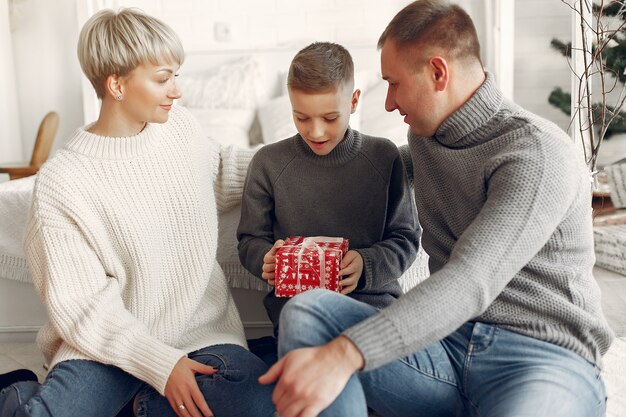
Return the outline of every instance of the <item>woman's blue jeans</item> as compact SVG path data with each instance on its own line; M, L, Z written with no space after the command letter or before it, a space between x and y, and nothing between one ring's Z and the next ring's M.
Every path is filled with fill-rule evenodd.
M320 415L325 416L366 416L365 399L368 406L383 416L430 417L450 416L511 417L600 417L605 415L606 400L605 391L599 368L567 349L491 325L477 322L468 322L444 339L426 349L371 371L357 373L349 381L343 393ZM287 303L280 318L279 357L300 347L321 345L338 336L344 330L376 313L373 307L330 291L317 290L300 294Z
M17 383L0 392L0 417L101 417L114 417L130 401L138 395L138 416L172 417L176 416L168 401L149 385L118 368L87 360L72 360L59 363L50 371L44 383L28 382ZM275 408L271 400L273 386L261 386L256 379L268 370L263 361L242 347L235 345L216 345L190 353L188 357L219 370L215 375L196 375L197 382L215 416L272 417Z

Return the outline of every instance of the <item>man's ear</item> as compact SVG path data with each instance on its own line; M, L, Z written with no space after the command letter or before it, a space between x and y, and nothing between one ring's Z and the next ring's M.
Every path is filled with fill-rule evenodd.
M357 108L360 97L361 91L360 89L356 89L353 93L352 95L351 102L351 114L355 113L355 112Z
M429 64L431 68L432 80L434 83L436 91L443 91L447 88L449 81L450 74L449 73L449 67L447 62L444 57L439 56L435 56L430 59Z
M105 93L109 96L118 101L122 99L124 94L124 90L122 77L116 74L113 74L108 76L105 82Z

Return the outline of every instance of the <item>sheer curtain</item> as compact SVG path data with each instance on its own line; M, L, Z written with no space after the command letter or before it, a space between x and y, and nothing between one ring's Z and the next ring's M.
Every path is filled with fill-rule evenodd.
M0 0L0 55L2 62L0 66L0 163L5 162L9 162L22 161L25 157L22 150L22 140L20 132L19 116L14 69L13 52L11 37L11 31L9 11L9 0Z
M85 124L95 121L98 118L101 104L94 91L92 86L86 77L82 74L81 81L83 104L83 115ZM77 15L77 20L79 31L87 20L98 11L105 8L118 9L120 5L118 0L86 0L82 1L77 1L76 5Z
M455 0L455 2L465 9L474 21L481 46L481 56L485 68L494 74L497 84L507 98L513 99L514 33L514 0L485 0L481 1L469 0Z

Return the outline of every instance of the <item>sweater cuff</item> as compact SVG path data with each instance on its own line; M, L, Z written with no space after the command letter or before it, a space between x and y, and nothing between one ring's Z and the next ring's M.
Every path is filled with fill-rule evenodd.
M142 342L140 339L136 345L138 349L133 353L133 357L141 359L141 363L135 363L136 368L134 375L141 379L156 389L161 395L165 395L164 393L167 382L172 371L176 364L182 357L186 357L186 353L178 349L174 348L162 343L155 344L153 338L148 338Z
M405 345L402 335L397 329L392 321L387 318L383 311L354 326L341 333L347 337L354 343L361 353L364 359L364 366L363 371L370 371L391 362L396 357L402 357L395 354L398 352L403 352Z
M372 288L373 279L372 275L374 266L372 257L367 249L355 249L355 251L361 255L363 262L363 270L357 286L357 290L367 290Z

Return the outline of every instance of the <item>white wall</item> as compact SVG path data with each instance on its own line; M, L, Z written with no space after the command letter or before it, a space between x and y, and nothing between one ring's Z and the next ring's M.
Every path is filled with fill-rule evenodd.
M201 51L253 51L257 49L283 49L292 45L319 40L334 41L349 46L371 46L374 63L367 66L377 65L376 40L393 15L411 1L407 0L143 0L79 0L85 4L120 4L138 7L165 20L178 32L189 54ZM79 18L76 12L77 0L9 0L15 17L12 23L13 45L23 154L25 158L31 153L38 124L45 113L53 109L60 114L61 122L53 151L59 148L77 127L87 122L82 117L81 73L75 51L79 28L86 16ZM484 38L484 7L474 0L458 0L476 20L480 36ZM220 40L219 34L224 34L225 40Z
M201 51L253 51L259 48L284 48L290 44L315 40L328 40L350 45L370 45L374 50L377 38L389 20L408 0L242 0L123 0L118 3L139 7L166 20L180 35L188 52L192 54ZM31 152L38 124L48 110L60 112L61 122L54 149L59 148L77 127L85 123L82 117L81 74L75 51L79 25L76 13L76 0L10 0L14 17L12 22L13 50L21 136L21 148L5 139L0 149L12 149L10 159L21 156L27 159ZM514 99L524 107L556 122L566 130L570 118L548 104L547 98L553 86L569 87L569 69L566 60L549 47L552 37L570 39L569 8L558 0L515 0L515 48ZM483 1L457 0L472 14L483 44L483 51L487 51ZM225 32L229 41L216 40L216 30ZM0 162L9 157L0 155Z
M571 74L567 60L556 51L551 48L550 42L554 37L566 42L571 39L570 7L559 0L516 0L515 5L514 100L523 107L548 119L553 121L566 131L569 124L570 118L559 110L548 103L548 97L553 88L557 86L562 87L565 91L569 91Z
M19 122L17 107L17 98L14 80L14 68L8 2L4 1L0 1L0 54L3 58L3 65L0 66L0 163L5 162L19 161L23 160L23 155L21 147L21 142L15 139L20 137Z
M13 46L23 151L27 160L30 156L39 123L47 111L56 110L60 116L60 125L54 149L58 148L66 137L78 126L82 123L80 80L80 70L76 57L75 49L77 38L76 17L74 0L15 0L10 3L14 10L12 24Z
M13 342L32 341L35 339L36 333L46 319L46 314L33 285L29 283L25 283L12 280L0 279L0 343L5 342Z
M377 38L393 14L406 4L406 0L393 0L382 2L375 0L240 0L236 1L218 0L137 0L118 3L138 7L167 21L180 35L188 52L212 50L253 50L257 48L281 48L295 41L312 40L326 40L349 44L371 44L374 51ZM77 127L84 123L82 116L81 73L75 51L79 28L76 12L76 0L13 0L9 2L15 17L12 22L13 47L20 119L21 139L24 157L30 155L39 122L46 112L54 110L60 114L61 123L53 150L58 149ZM216 41L215 30L226 29L228 41Z
M560 87L569 93L572 72L567 59L551 48L550 41L555 37L566 43L572 39L571 7L561 1L529 0L515 0L515 30L514 99L521 106L554 122L569 133L570 117L548 103L548 96L554 87ZM604 141L600 149L598 160L599 168L626 157L626 135L621 134ZM596 94L594 102L599 101L600 84L595 81L591 92ZM608 103L613 106L617 101L617 94L609 95Z

